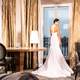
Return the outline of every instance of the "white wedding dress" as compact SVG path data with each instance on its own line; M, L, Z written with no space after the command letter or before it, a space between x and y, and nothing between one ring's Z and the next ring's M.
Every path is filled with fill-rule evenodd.
M66 62L65 58L64 57L62 54L59 44L59 41L57 36L57 32L52 32L51 38L50 41L50 47L48 55L44 64L38 69L34 71L32 71L33 74L37 74L43 76L51 78L60 77L64 77L71 76L71 75L73 72L71 68L70 68Z

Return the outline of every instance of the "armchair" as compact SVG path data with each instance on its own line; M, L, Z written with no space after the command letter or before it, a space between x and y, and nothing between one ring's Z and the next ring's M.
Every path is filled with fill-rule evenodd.
M9 67L12 71L11 63L13 59L12 57L8 57L7 54L6 48L1 42L0 45L0 73L5 72L7 73ZM2 70L3 68L3 72Z
M75 49L77 53L76 61L75 72L75 80L77 79L78 72L79 74L80 72L80 42L76 42L75 45Z
M5 68L5 72L7 72L7 68L6 61L5 56L6 58L6 50L5 46L1 43L0 44L0 73L2 73L3 66Z

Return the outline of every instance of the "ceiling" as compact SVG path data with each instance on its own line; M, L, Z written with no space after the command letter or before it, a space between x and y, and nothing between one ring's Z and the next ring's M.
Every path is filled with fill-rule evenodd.
M55 4L68 3L72 3L74 1L72 0L41 0L41 3L44 4Z

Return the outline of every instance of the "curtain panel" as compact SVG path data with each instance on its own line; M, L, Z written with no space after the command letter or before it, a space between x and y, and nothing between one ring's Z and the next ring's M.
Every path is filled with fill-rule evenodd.
M30 42L30 34L32 30L38 30L38 0L27 0L26 3L26 26L27 24L26 28L27 38L27 42L28 44L26 45L30 47L31 46L29 40Z
M70 43L71 45L70 44L71 50L69 55L70 59L70 66L73 68L75 65L75 61L76 57L74 56L76 56L75 47L75 42L80 41L80 34L79 36L80 32L80 1L78 0L74 0L74 4L73 8L74 6L73 11L73 24L72 22L73 26L72 24L72 30Z
M15 28L16 20L15 22L16 16L16 0L2 0L2 29L3 33L2 31L3 37L3 43L4 43L6 47L15 47L16 46L15 41L16 40L15 33Z
M30 32L33 30L38 30L38 0L19 0L20 2L20 15L21 19L20 17L21 21L20 19L21 29L21 45L22 47L25 46L29 47L30 45L30 41L29 43L30 39L29 41L30 37ZM16 0L2 0L2 14L3 12L2 16L3 22L2 20L3 30L3 34L4 38L3 36L4 44L9 47L13 47L14 46L15 48L16 44L16 34L15 36L16 32L16 26L17 28L16 23L16 7L17 3L16 5Z

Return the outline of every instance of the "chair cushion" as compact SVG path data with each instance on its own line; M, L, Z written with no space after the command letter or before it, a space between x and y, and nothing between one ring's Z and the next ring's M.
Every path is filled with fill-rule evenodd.
M5 67L4 66L0 66L0 74L5 72Z
M4 61L0 61L0 65L4 65L6 63Z
M79 63L75 66L80 66L80 61Z

